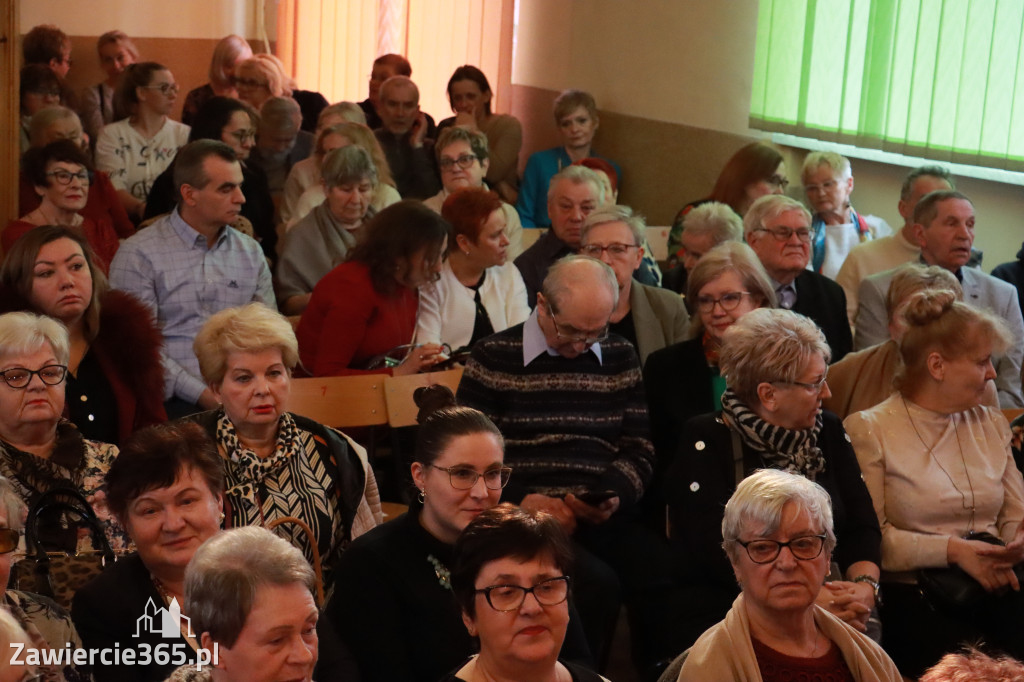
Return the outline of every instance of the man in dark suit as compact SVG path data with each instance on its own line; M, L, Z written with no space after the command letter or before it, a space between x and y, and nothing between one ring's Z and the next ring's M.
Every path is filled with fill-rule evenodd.
M846 315L846 299L842 288L831 279L806 269L810 257L811 215L802 204L786 196L772 194L760 198L751 205L744 219L745 239L757 255L772 281L780 306L809 317L821 328L832 351L832 362L839 360L852 349L852 334Z

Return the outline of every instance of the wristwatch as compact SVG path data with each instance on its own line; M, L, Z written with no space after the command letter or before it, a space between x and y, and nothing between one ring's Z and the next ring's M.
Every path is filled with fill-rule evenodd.
M852 582L859 583L868 583L873 589L874 598L876 606L881 606L880 583L870 575L865 574L853 577Z

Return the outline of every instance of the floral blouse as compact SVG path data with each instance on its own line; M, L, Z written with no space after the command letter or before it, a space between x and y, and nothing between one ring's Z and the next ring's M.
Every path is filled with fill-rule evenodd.
M3 605L14 617L25 631L34 647L38 649L64 650L66 644L70 644L70 651L82 648L82 643L68 613L54 602L38 595L15 590L9 590L5 592ZM92 680L87 672L78 670L70 660L65 666L54 664L40 666L39 671L47 682L74 682Z

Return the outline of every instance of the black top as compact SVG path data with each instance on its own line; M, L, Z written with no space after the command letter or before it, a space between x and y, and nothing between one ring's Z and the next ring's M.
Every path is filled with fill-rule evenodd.
M794 282L797 294L797 299L792 310L808 317L821 328L831 349L832 355L830 362L834 363L841 359L852 350L853 344L851 330L846 312L846 297L842 287L832 280L820 274L805 269L797 277Z
M554 230L550 229L542 235L527 249L514 260L514 264L519 270L527 290L528 304L531 309L536 306L536 294L540 291L545 277L550 266L561 257L575 252L572 248L555 236Z
M116 397L107 377L99 363L95 353L90 350L83 357L79 365L76 376L69 371L67 375L66 400L69 418L78 428L84 438L106 443L117 443L119 439L119 421Z
M471 347L478 341L494 333L494 329L488 313L481 300L480 289L485 281L487 276L487 270L485 269L479 281L474 285L469 287L474 293L475 314L473 331L469 342L466 346Z
M635 325L633 320L632 311L629 311L620 321L609 325L609 332L623 337L632 344L639 354L639 349Z
M311 133L315 133L317 127L318 117L322 110L328 106L328 102L320 92L300 90L297 89L292 91L291 97L298 103L301 112L302 118L300 129Z
M706 581L731 590L734 595L739 593L732 570L722 547L721 526L724 508L736 485L731 431L721 420L719 412L693 418L684 425L678 453L665 479L671 528L671 542L680 560L676 567L686 581L696 584ZM829 494L832 501L835 532L838 542L833 558L843 570L857 561L871 561L880 565L881 534L871 498L863 481L853 448L839 418L831 412L823 411L823 425L817 441L826 462L824 470L815 479ZM770 465L751 449L743 445L745 475Z
M559 659L559 662L563 664L570 673L573 682L601 682L604 678L589 669L571 662ZM468 660L461 664L454 670L444 677L438 682L463 682L463 678L457 676L458 672L467 664Z

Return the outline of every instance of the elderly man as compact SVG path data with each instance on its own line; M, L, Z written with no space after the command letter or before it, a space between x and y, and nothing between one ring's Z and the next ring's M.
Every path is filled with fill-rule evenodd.
M366 124L372 131L382 126L382 119L378 112L381 106L380 101L380 92L382 84L391 77L401 75L399 76L412 77L412 67L410 63L404 56L393 53L389 53L376 58L373 63L369 83L368 98L358 103L359 107L363 110L366 120ZM427 137L433 139L436 135L436 126L434 120L429 114L425 113L427 124Z
M914 211L914 236L921 249L921 260L924 264L940 266L954 274L961 283L964 302L969 305L988 309L1006 322L1014 342L1002 357L992 360L997 374L995 381L1001 408L1014 408L1024 406L1021 389L1022 340L1024 336L1024 323L1015 287L967 265L970 260L975 228L975 214L973 204L964 194L950 190L931 192L921 199ZM895 271L890 270L867 277L859 288L860 300L856 321L856 346L859 350L882 342L888 338L885 298Z
M109 268L112 287L131 293L151 309L162 328L164 338L165 396L170 418L218 406L217 400L203 382L192 346L195 335L211 314L257 300L274 309L275 303L269 267L258 242L230 227L245 200L241 190L242 170L232 149L219 141L199 140L182 147L175 159L174 178L179 207L123 243Z
M453 126L445 129L441 134L435 147L443 187L436 195L424 200L424 204L439 214L444 202L450 193L462 188L486 188L484 180L489 167L489 155L487 135L479 131L472 131L463 127ZM507 249L508 257L514 259L523 252L522 239L522 227L519 216L514 207L506 202L502 201L502 212L506 221L505 234L509 241L509 245Z
M637 506L650 482L654 459L639 363L633 347L621 337L608 335L608 325L619 298L614 271L602 262L582 256L568 256L552 266L537 297L537 307L526 322L480 341L473 349L458 391L458 403L479 409L492 419L506 439L506 463L517 471L503 495L504 500L551 512L574 534L579 570L577 604L588 633L596 621L604 621L613 596L592 583L611 568L619 577L640 650L633 651L643 667L668 656L665 598L670 585L662 553L667 550L662 540L637 522Z
M426 116L419 107L419 91L414 82L406 76L390 77L381 85L378 112L381 118L381 127L374 131L385 154L400 195L405 199L427 199L441 188L432 152L435 141L428 137L428 126Z
M650 353L688 338L689 316L680 296L668 290L643 284L634 279L634 273L643 258L643 237L646 226L642 218L634 214L629 206L611 206L597 209L586 218L581 236L580 254L601 260L613 269L619 288L618 300L611 316L610 332L619 335L631 342L638 353L643 366Z
M810 318L821 328L832 351L833 362L839 360L852 349L851 330L845 315L845 296L841 288L831 279L807 269L810 256L812 234L810 213L798 202L786 196L773 194L762 197L752 204L744 219L745 238L758 257L772 281L781 307L792 310Z
M262 103L255 147L251 150L248 165L257 167L264 172L272 196L276 198L282 195L287 177L294 165L310 156L312 152L315 140L311 133L301 130L302 113L296 101L289 97L273 97Z
M604 191L600 179L592 169L571 165L554 175L550 181L548 195L548 211L553 226L514 261L523 277L527 290L528 302L531 307L535 305L538 292L550 266L557 260L578 250L584 221L589 214L604 203Z
M676 249L672 249L670 233L670 260L678 260L683 267L676 266L666 273L663 286L677 292L685 294L687 285L688 274L705 253L725 241L743 241L743 228L742 219L726 204L710 200L689 208L682 218Z
M851 207L850 198L854 185L851 165L848 159L834 152L811 152L805 159L801 175L808 202L812 209L812 270L834 279L850 251L861 243L892 234L892 229L884 220L875 216L860 214Z
M901 188L898 210L904 221L903 227L896 233L855 246L848 255L836 278L847 296L847 312L851 327L855 326L857 309L859 304L859 287L864 278L874 274L895 268L903 263L918 262L921 251L914 235L913 211L922 197L934 191L955 189L954 179L946 169L936 166L926 166L913 169L906 177Z

